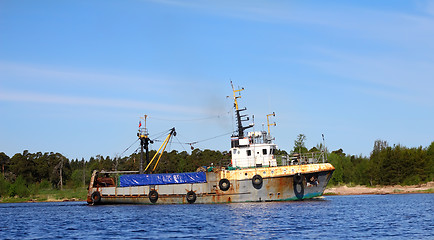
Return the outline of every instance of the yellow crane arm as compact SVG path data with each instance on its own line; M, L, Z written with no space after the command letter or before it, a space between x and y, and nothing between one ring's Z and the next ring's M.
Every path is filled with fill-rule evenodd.
M153 172L154 172L157 166L164 151L168 143L168 140L167 140L164 145L163 149L159 156L155 165L152 171Z
M155 171L156 168L163 153L169 141L171 136L175 134L176 134L175 129L176 128L172 128L171 131L163 142L163 143L153 157L145 169L145 173L150 166L156 157L159 153L160 155L152 171ZM163 148L162 152L159 151Z
M265 115L267 116L267 122L268 130L268 134L270 134L270 126L276 126L276 123L275 122L271 124L269 122L269 116L275 116L275 115L274 111L272 114Z

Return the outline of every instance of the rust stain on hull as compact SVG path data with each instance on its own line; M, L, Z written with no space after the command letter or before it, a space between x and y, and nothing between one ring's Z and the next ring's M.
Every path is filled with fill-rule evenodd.
M87 202L90 204L119 204L123 203L152 204L176 204L199 203L221 203L244 202L271 201L282 201L306 199L322 195L329 180L335 168L327 162L322 164L316 164L245 169L233 170L221 170L213 172L207 172L207 183L158 185L150 186L121 187L111 186L106 187L94 183L98 180L93 174L89 188ZM223 179L227 179L230 185L228 189L220 189L219 182ZM156 191L158 195L157 199L153 202L149 194L152 190ZM191 191L194 192L194 200L187 201L187 193ZM253 181L253 177L257 175L261 177L255 177L257 181ZM94 195L100 195L100 199Z

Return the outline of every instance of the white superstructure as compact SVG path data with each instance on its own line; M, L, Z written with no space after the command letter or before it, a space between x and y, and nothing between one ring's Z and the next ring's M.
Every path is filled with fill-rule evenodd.
M273 139L270 133L270 126L275 126L276 123L270 124L268 118L270 116L275 116L274 113L267 115L267 120L268 132L264 131L248 132L247 136L244 135L244 130L253 127L253 123L245 127L243 126L242 122L250 119L245 115L241 115L241 112L246 110L247 108L239 109L237 99L242 97L236 94L245 89L244 88L235 90L231 82L233 91L234 105L237 122L237 132L231 137L231 149L230 149L232 157L231 161L232 167L248 168L255 167L273 167L278 166L274 154L277 148L277 147L272 141Z
M277 166L276 158L275 158L274 154L277 148L276 144L272 143L271 136L264 131L262 132L249 132L248 137L240 138L236 137L232 137L231 142L232 166L235 167L245 168L254 167L272 167Z

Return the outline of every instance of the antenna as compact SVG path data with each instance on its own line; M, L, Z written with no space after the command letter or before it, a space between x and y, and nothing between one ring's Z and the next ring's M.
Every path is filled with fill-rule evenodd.
M322 151L324 155L323 156L323 164L326 160L327 162L327 156L325 144L324 134L322 134L323 146L323 147Z
M241 98L241 94L239 92L243 91L245 89L243 88L235 90L233 84L231 80L231 84L233 92L234 103L235 109L238 111L239 110L238 105L237 99L240 98ZM239 93L237 97L236 95L237 91Z
M149 160L149 149L148 145L153 143L153 141L149 139L149 135L147 127L147 119L148 115L143 115L145 116L140 118L143 119L144 119L145 123L144 124L144 128L141 128L141 120L139 123L139 129L137 135L139 137L140 141L141 149L140 164L139 173L141 174L145 173L143 171L143 150L145 150L146 158L146 164L148 164Z
M145 114L144 117L141 117L139 118L144 120L144 127L145 128L141 128L141 122L140 120L139 127L139 132L141 129L145 130L142 132L141 130L141 135L144 135L141 137L145 137L146 134L146 136L150 134L148 134L147 125L147 119L148 115Z
M245 128L242 124L243 121L247 121L250 119L246 116L248 115L242 115L239 113L246 110L246 108L240 109L239 110L237 98L241 98L241 96L240 92L244 90L244 88L241 88L235 89L232 80L231 82L232 89L233 91L233 95L234 105L237 121L238 134L237 135L233 135L239 138L244 138L244 130L248 128L253 127L253 125L251 124ZM236 93L240 93L238 95L238 97Z
M267 121L268 131L268 135L270 135L270 126L276 126L276 123L275 122L271 124L269 122L269 116L271 116L275 117L275 112L274 112L271 114L266 115L267 117Z

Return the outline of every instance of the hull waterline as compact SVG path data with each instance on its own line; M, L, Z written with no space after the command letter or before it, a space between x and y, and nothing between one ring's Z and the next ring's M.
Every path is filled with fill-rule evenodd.
M254 202L271 201L286 201L307 199L317 197L322 195L334 169L332 165L328 163L316 164L260 168L250 169L228 170L219 170L206 173L206 182L202 183L155 185L122 187L112 186L105 187L101 186L90 186L89 190L88 199L89 204L173 204L200 203L204 204L217 203ZM228 180L229 186L220 184ZM97 180L96 176L97 172L94 172L93 179ZM94 195L99 195L96 200Z

